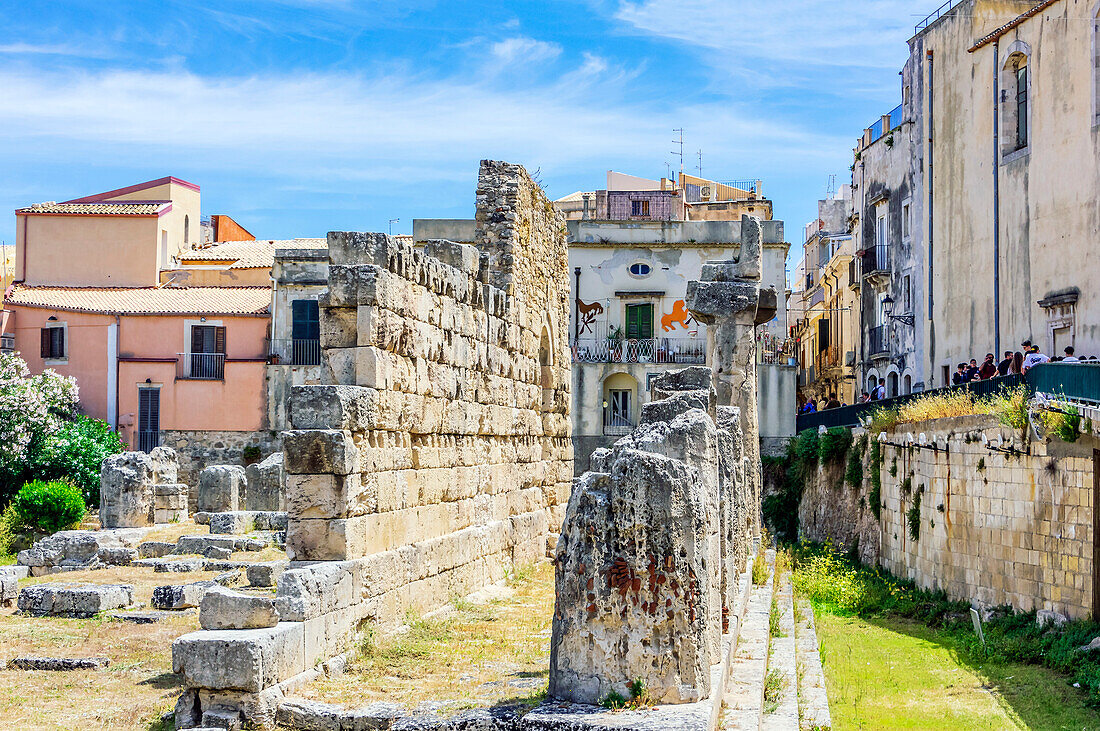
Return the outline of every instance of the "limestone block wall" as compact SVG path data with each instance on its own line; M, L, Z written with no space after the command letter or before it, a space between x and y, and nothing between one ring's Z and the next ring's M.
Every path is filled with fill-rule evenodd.
M994 417L975 416L901 425L886 433L880 445L881 511L877 520L870 509L872 465L867 451L864 484L856 491L844 484L844 465L822 466L804 488L799 514L801 536L818 542L830 539L844 552L856 545L864 563L876 564L925 588L943 589L953 598L992 606L1007 604L1019 610L1048 609L1079 619L1093 614L1093 520L1099 440L1085 435L1076 443L1030 438L1029 433L1001 426ZM910 529L911 514L917 525L915 538Z
M294 387L289 408L293 430L282 433L286 475L287 551L292 563L278 583L279 626L250 638L243 632L201 632L176 640L173 663L193 690L187 697L201 708L227 706L254 720L267 717L278 685L347 649L356 626L365 619L389 624L410 608L423 612L503 578L512 567L546 556L556 537L568 498L573 473L569 415L568 272L564 223L521 166L483 161L477 192L477 246L431 240L421 251L383 234L329 233L329 287L321 302L322 384ZM247 673L233 677L201 660L230 639L262 654L262 677ZM189 705L188 718L202 717Z
M268 431L250 432L201 430L197 431L179 430L163 430L161 434L161 444L172 448L177 452L179 463L179 482L189 486L188 509L193 513L197 511L199 474L208 466L226 464L245 465L244 450L250 446L260 449L260 460L282 450L280 433Z
M1008 604L1020 610L1047 609L1080 619L1092 614L1094 459L1090 445L1024 440L1019 431L1003 427L990 417L963 417L900 427L887 437L892 443L906 443L922 434L948 448L946 452L883 446L881 565L896 575L912 578L921 586L942 588L955 598L975 600L988 605ZM909 534L908 514L920 493L918 538ZM1028 454L1018 456L990 450L989 445L1009 445ZM890 474L895 458L898 466L896 478Z

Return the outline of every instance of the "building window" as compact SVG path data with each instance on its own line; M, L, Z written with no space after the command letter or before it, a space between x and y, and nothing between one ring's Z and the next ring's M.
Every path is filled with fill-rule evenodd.
M160 387L139 387L138 429L136 436L136 450L148 452L160 445L160 432L159 418L160 414L159 401Z
M903 281L903 300L906 313L912 312L911 287L911 275L905 275Z
M46 360L52 360L63 359L67 357L66 342L66 329L64 325L53 325L41 329L41 357Z
M641 201L631 201L632 216L650 216L650 202L646 199Z
M651 339L653 335L653 304L626 305L627 339Z
M320 365L319 322L319 308L317 300L295 300L291 302L292 314L292 365Z
M646 389L648 392L652 392L656 380L660 377L661 373L646 373Z
M221 326L207 325L192 325L190 335L190 351L187 358L189 368L186 375L187 378L205 380L224 380L224 368L226 348L226 328Z
M905 201L902 206L902 215L901 222L902 238L907 241L911 238L911 201Z
M628 272L635 277L645 277L650 275L651 271L651 267L648 263L638 262L630 265Z
M1023 42L1017 41L1011 44L1002 72L1000 97L1002 114L1002 154L1008 155L1028 148L1030 135L1031 79L1029 58L1031 49Z
M1028 106L1028 72L1026 64L1021 63L1015 70L1016 97L1016 148L1021 149L1027 146L1028 142L1027 112Z

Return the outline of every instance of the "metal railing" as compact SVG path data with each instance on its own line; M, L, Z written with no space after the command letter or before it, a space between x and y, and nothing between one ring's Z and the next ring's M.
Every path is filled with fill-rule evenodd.
M269 355L271 364L279 364L301 366L321 365L321 348L319 339L295 339L274 339L270 341Z
M177 357L177 380L224 380L225 362L225 354L219 353L179 353Z
M604 413L603 434L606 436L624 436L634 432L635 425L628 415L614 412L606 408Z
M868 347L867 352L871 355L890 352L887 340L888 334L886 325L879 325L868 330Z
M719 185L729 186L730 187L759 195L761 194L762 180L745 179L747 180L718 181Z
M1100 404L1100 363L1093 364L1085 363L1046 363L1031 367L1025 377L1031 392L1088 404Z
M160 431L142 430L135 433L136 441L136 450L147 453L160 445Z
M945 15L963 0L947 0L938 8L921 21L915 25L914 31L914 35L919 34L937 20Z
M767 332L763 332L757 338L757 363L763 364L796 365L796 351L797 341L792 338L779 338Z
M863 255L863 268L865 276L877 272L889 271L889 246L883 245L877 245L865 251Z
M826 410L809 414L798 414L796 422L796 428L798 432L808 429L858 426L862 420L867 418L878 409L892 409L900 406L909 401L929 395L968 391L977 397L986 397L1014 389L1025 382L1025 377L1021 375L1009 375L935 390L898 396L897 397ZM1029 375L1037 369L1032 368ZM1100 374L1100 365L1096 369Z
M705 339L686 339L654 338L648 339L614 340L606 339L575 340L571 345L574 363L645 363L699 365L705 364Z

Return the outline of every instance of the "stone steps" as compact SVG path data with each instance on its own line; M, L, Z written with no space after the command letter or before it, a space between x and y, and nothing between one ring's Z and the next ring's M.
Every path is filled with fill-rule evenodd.
M770 633L769 624L775 557L775 550L769 550L765 554L770 576L763 586L751 586L743 622L738 635L722 702L723 706L718 727L724 731L760 730L763 707L763 688L768 666Z
M796 731L799 727L799 700L797 683L796 642L793 595L790 575L786 574L776 580L779 586L775 588L776 605L779 616L779 634L771 636L771 644L768 675L778 673L782 686L777 704L772 709L766 701L761 728L765 731Z
M815 628L812 608L807 600L799 600L800 620L795 627L796 653L798 666L800 670L798 680L799 712L804 727L831 727L831 715L829 709L827 692Z

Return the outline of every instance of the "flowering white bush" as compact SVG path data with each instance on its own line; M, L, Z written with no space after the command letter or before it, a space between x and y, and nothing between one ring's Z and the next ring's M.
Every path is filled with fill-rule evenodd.
M18 354L0 353L0 472L17 472L19 465L27 459L29 447L36 437L42 437L56 431L62 422L72 418L76 412L78 401L78 389L75 379L61 375L50 369L32 377L26 364Z

